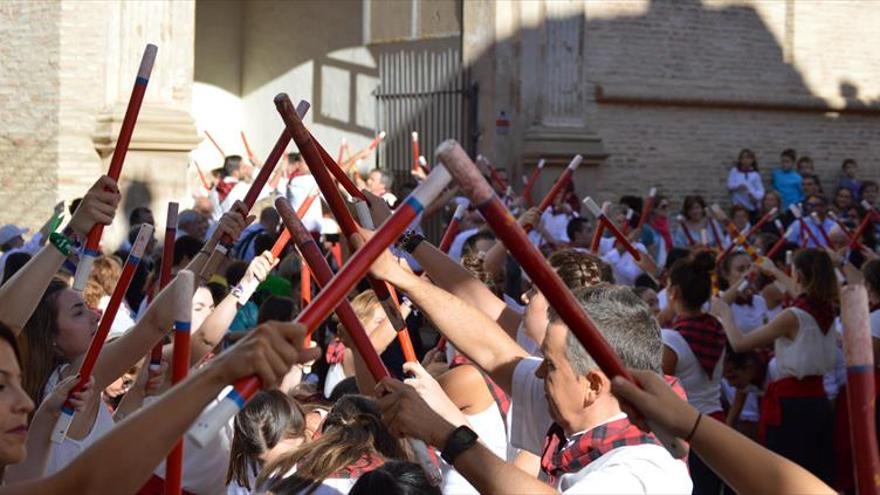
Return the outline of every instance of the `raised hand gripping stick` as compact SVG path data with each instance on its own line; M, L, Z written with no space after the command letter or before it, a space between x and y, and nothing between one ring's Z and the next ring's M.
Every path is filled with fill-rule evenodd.
M619 375L635 381L613 350L605 340L592 320L545 259L529 241L526 232L519 225L480 174L463 149L454 141L447 141L438 147L437 154L440 162L449 169L464 193L481 212L494 231L538 288L557 311L570 330L590 353L602 371L611 378ZM675 457L682 458L687 453L685 445L679 440L651 425L658 438Z
M307 308L300 313L295 321L306 327L308 331L313 331L334 310L350 291L367 273L372 262L386 249L392 244L421 211L435 199L450 182L451 177L444 167L436 167L426 180L411 193L365 245L355 252L348 262L323 289ZM189 433L192 440L202 447L223 427L260 388L261 384L257 376L237 380L232 391L214 408L193 426Z
M778 209L774 207L747 231L741 237L747 241L751 236L777 215ZM736 241L729 244L716 260L716 263L719 263L730 254L735 247L740 244L738 243L739 235Z
M107 176L118 182L134 129L147 87L157 52L157 46L148 43L142 57L136 78L111 159ZM83 291L90 275L95 259L100 255L98 251L104 228L104 224L95 224L89 232L83 252L77 267L72 288L79 292Z
M249 212L255 203L281 157L291 140L289 133L285 129L279 137L249 189L243 201ZM205 281L215 271L228 252L235 240L224 234L202 269L200 276ZM310 105L307 101L303 100L298 103L296 111L301 118L308 112Z
M757 261L760 257L756 250L749 244L745 235L741 234L732 220L727 217L721 208L717 205L712 205L711 210L717 218L721 220L725 226L733 242L730 244L726 250L721 252L716 258L716 264L721 262L731 251L735 246L741 246L753 261Z
M68 396L80 391L90 378L100 352L106 340L113 322L138 265L153 231L153 227L148 224L143 224L140 229L138 235L121 273L107 307L103 314L96 332L92 339L79 371L80 380L70 392ZM74 410L68 399L63 405L60 414L50 440L57 445L63 442L74 417Z

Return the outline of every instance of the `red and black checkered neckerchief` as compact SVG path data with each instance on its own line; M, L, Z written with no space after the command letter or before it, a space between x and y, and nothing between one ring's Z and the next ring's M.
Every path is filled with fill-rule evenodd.
M809 298L806 294L801 294L791 303L791 307L798 308L806 312L815 319L818 325L820 330L823 334L827 334L831 327L836 316L836 311L832 303L828 301L819 301L813 298Z
M510 397L506 394L504 390L493 381L490 376L481 369L475 366L476 369L480 371L492 396L495 401L500 413L502 417L506 419L510 409L511 402ZM449 365L450 369L465 364L473 364L470 360L458 352ZM505 425L506 428L506 420Z
M725 348L726 335L722 325L714 316L704 313L694 316L678 316L673 320L672 327L685 339L701 366L710 378Z
M217 182L215 187L217 191L220 203L222 203L226 198L230 192L235 186L237 183L237 181L231 181L221 180Z
M356 479L366 473L374 470L383 465L385 461L381 456L375 453L366 453L353 463L338 470L327 478L346 479Z
M541 469L540 478L555 487L560 476L579 471L608 452L619 447L643 445L660 445L659 441L651 434L643 432L630 422L628 418L622 418L601 425L575 437L573 442L565 448L566 440L562 427L555 423L551 427L547 435L541 460Z

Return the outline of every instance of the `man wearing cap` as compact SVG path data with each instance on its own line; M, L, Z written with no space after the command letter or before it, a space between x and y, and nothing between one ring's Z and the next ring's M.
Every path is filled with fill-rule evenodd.
M39 231L26 243L23 236L29 232L29 229L17 226L13 224L7 224L0 227L0 252L2 252L2 256L0 256L0 279L3 279L3 274L8 256L14 253L23 252L33 255L40 247L44 242L45 237L42 231Z

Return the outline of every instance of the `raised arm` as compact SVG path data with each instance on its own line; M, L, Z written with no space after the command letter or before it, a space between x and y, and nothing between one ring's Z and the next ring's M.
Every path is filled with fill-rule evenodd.
M48 243L23 267L0 288L0 320L9 326L16 334L20 333L39 302L44 291L66 259L59 249ZM68 225L78 235L84 239L93 225L97 223L108 225L112 223L120 198L120 194L115 182L107 176L102 176L87 192Z
M274 386L292 364L316 358L320 352L317 348L306 350L301 348L305 333L304 326L271 322L258 327L235 346L215 359L207 366L171 390L155 403L128 418L87 449L63 470L48 478L0 488L0 495L28 495L36 493L48 495L65 495L71 493L105 493L110 486L117 493L135 493L148 479L156 466L210 401L215 398L224 387L239 378L257 373L265 387Z
M723 326L729 342L735 352L746 352L757 348L769 346L779 337L787 337L793 340L798 330L798 323L797 316L790 310L785 310L768 323L746 334L739 330L733 319L730 307L727 303L718 298L712 299L711 313L719 319Z
M698 411L677 396L661 377L650 371L630 370L640 384L640 388L620 377L616 377L612 383L612 391L630 406L624 406L630 416L643 430L645 418L680 438L685 438L690 442L690 446L710 468L738 493L836 493L830 487L798 465L766 449L724 424L711 418L701 417Z
M435 284L458 297L471 303L504 328L508 333L514 335L521 319L520 315L507 306L504 301L495 296L489 289L464 268L434 246L426 242L422 242L417 246L412 255ZM371 211L374 215L374 223L378 227L386 217L387 207L381 199L365 193L370 204Z
M242 293L240 298L233 290L221 301L193 334L191 342L191 355L190 364L194 365L215 348L223 338L238 311L250 297L258 284L264 281L278 261L269 251L265 251L261 255L253 258L239 284L247 293Z
M507 392L511 391L513 372L517 363L528 355L499 325L483 312L461 299L415 275L395 261L390 252L385 251L374 263L371 269L372 275L389 282L408 294L413 303L423 311L439 330L456 348L489 374L494 381ZM352 243L358 247L365 241L359 236L355 236Z

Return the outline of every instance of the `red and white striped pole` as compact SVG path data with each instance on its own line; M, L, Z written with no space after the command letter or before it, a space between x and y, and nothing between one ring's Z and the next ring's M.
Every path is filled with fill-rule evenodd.
M165 234L160 272L159 290L163 290L171 280L171 272L173 265L177 227L178 212L179 206L177 202L169 202L166 219ZM160 340L153 348L151 352L149 367L150 376L155 376L161 368L162 352L164 342Z
M111 159L107 175L115 181L118 182L134 129L145 94L157 52L156 45L148 44L143 54L132 91L120 129ZM83 291L90 275L95 259L100 255L99 248L104 228L104 224L96 223L89 232L82 255L78 263L74 278L72 289L79 292Z
M605 225L605 228L611 232L616 239L633 258L637 262L641 261L642 255L640 251L634 247L629 240L618 228L588 195L583 201L586 207L597 220L599 222Z

